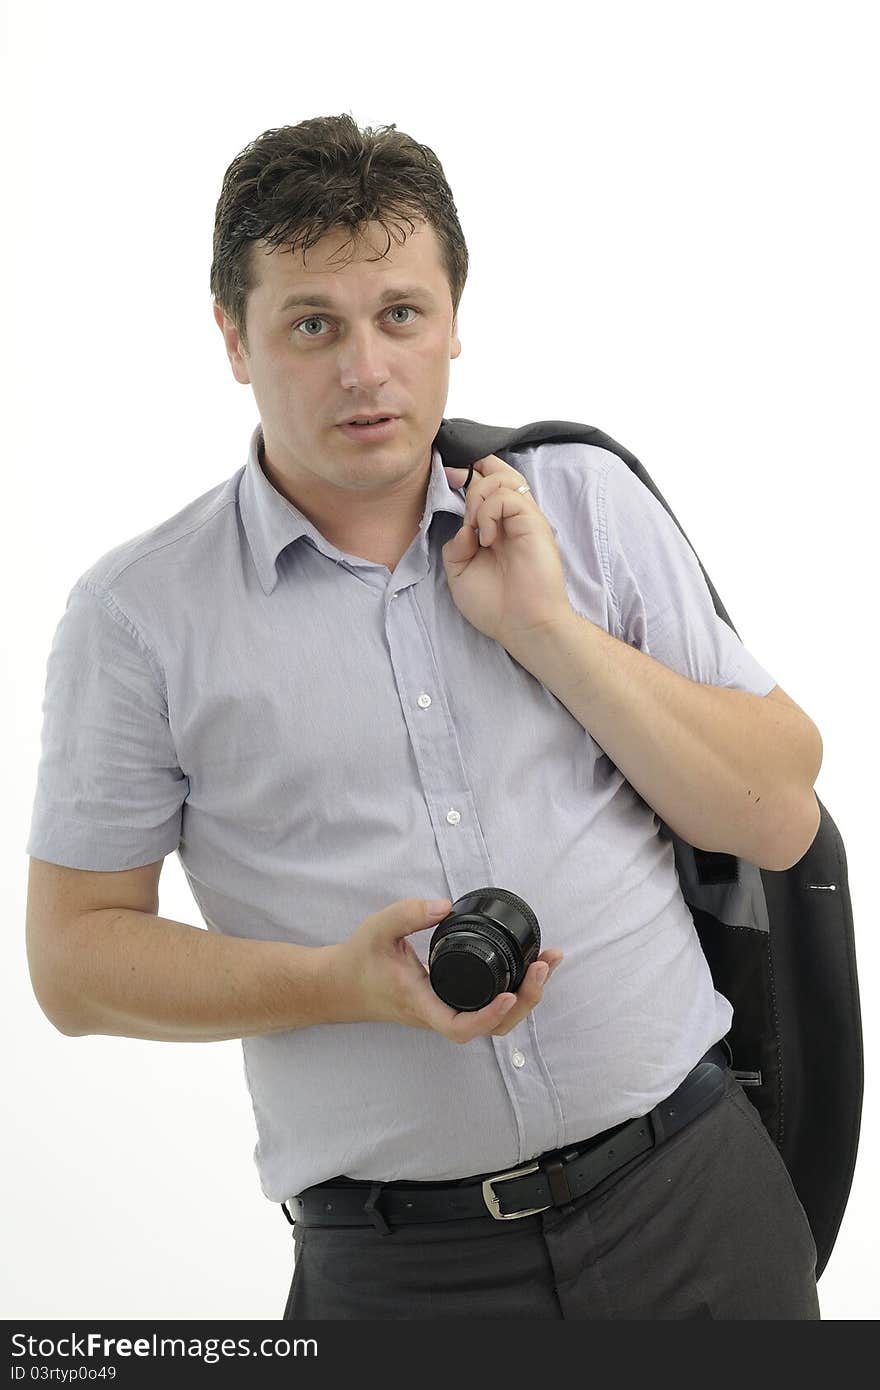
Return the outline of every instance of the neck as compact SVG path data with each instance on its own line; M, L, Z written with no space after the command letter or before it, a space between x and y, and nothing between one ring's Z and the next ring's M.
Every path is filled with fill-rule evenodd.
M425 509L430 473L421 482L418 494L407 504L405 514L391 515L393 509L388 498L365 494L358 499L358 510L356 516L345 516L339 505L342 490L334 489L331 498L309 498L306 504L300 496L294 496L291 489L266 458L264 441L260 440L258 460L262 471L272 486L307 517L329 543L353 556L386 566L392 573L418 532ZM399 496L397 500L400 507L407 499Z

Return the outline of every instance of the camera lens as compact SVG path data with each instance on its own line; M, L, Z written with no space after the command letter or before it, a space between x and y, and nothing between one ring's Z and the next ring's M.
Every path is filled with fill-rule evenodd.
M535 914L525 901L510 891L491 885L466 894L454 902L451 911L436 925L429 947L429 976L434 992L451 1007L461 1011L474 1011L486 1006L499 992L516 992L528 967L540 952L540 928Z

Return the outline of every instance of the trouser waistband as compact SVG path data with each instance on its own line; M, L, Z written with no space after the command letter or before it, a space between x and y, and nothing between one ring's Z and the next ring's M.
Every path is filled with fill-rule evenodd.
M373 1226L384 1235L400 1225L483 1217L501 1220L520 1218L572 1202L640 1155L657 1147L715 1103L725 1091L724 1070L730 1065L727 1047L722 1041L711 1047L671 1095L643 1116L623 1123L582 1143L546 1153L516 1168L459 1184L406 1186L348 1180L343 1184L314 1185L281 1204L287 1221L305 1226Z

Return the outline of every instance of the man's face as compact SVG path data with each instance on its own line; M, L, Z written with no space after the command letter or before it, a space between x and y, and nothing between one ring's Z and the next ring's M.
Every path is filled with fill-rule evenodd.
M439 428L448 395L450 361L460 353L449 285L434 227L419 220L402 245L393 240L385 258L366 260L383 252L387 238L378 223L369 224L365 239L351 249L348 230L331 231L307 252L271 251L256 243L252 252L259 282L249 297L246 322L251 353L244 354L238 332L217 305L214 309L236 380L253 387L265 439L265 470L273 484L312 517L337 519L340 525L388 506L390 515L410 517L419 498L423 505L430 468L431 444ZM400 416L388 439L349 438L338 422L379 415ZM302 302L284 307L291 297Z

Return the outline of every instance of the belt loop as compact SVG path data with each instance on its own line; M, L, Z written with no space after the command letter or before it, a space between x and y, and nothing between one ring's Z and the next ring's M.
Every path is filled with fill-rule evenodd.
M363 1208L372 1223L382 1236L393 1234L391 1229L377 1205L378 1199L382 1191L382 1184L373 1184Z
M663 1143L666 1136L662 1116L662 1110L664 1102L660 1102L647 1114L646 1118L650 1126L653 1138L653 1147L657 1148Z
M557 1157L543 1161L540 1166L547 1178L552 1200L555 1206L563 1206L574 1201L561 1160Z

